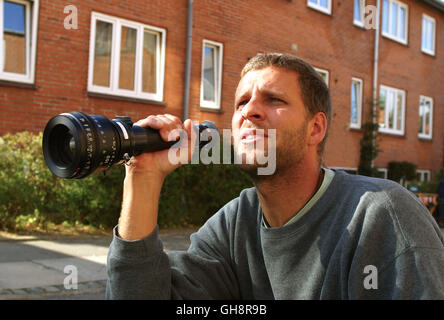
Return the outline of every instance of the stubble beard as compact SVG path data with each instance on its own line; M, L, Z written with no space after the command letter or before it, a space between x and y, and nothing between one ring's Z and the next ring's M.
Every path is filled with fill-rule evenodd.
M262 175L258 174L258 168L265 167L269 164L259 164L257 160L257 150L249 150L249 152L255 152L254 157L254 163L250 164L245 163L237 164L236 165L251 178L256 185L262 182L282 176L285 176L289 170L299 165L304 157L306 152L306 145L305 140L307 129L305 122L296 132L287 130L277 130L276 143L276 168L273 174L269 175ZM264 157L268 157L268 143L264 143Z

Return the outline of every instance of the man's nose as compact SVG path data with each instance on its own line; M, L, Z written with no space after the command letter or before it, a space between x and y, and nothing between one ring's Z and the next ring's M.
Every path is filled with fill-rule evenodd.
M244 119L252 121L261 121L265 119L264 106L257 100L259 99L251 99L242 109L242 110L241 114Z

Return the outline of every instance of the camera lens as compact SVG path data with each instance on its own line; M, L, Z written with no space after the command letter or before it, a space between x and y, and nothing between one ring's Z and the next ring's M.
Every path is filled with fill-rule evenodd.
M97 170L109 168L120 159L119 151L121 151L121 146L119 134L119 130L113 125L111 121L101 116L89 115L79 112L72 112L70 113L63 113L52 118L45 127L43 138L43 151L46 163L52 172L56 175L63 178L82 178L87 176Z
M106 170L115 164L122 163L131 157L146 152L153 152L169 148L178 141L171 141L167 142L162 139L158 131L151 128L143 128L139 126L134 126L130 118L123 116L117 116L116 119L111 120L99 115L88 115L81 112L61 113L51 118L44 129L43 138L43 152L45 160L50 170L58 177L72 179L78 179L83 178L96 171ZM211 122L204 122L203 126L199 125L197 129L201 132L207 129L218 130ZM206 142L201 142L202 147Z

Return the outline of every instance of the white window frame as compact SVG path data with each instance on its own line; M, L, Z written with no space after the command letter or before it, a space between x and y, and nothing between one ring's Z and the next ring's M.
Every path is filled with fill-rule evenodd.
M165 29L120 18L95 12L91 12L91 19L90 46L89 59L88 82L88 92L116 96L156 101L162 102L163 100L165 65L166 31ZM106 87L93 84L94 59L95 47L96 25L97 20L109 23L113 25L111 52L110 75L110 86ZM134 90L128 90L119 88L120 49L121 41L120 37L122 27L127 27L137 29L136 49L134 83ZM148 93L142 91L142 62L143 39L145 28L159 34L160 39L158 39L156 51L156 93Z
M204 39L202 43L202 66L201 75L200 98L200 106L203 108L214 109L218 110L221 109L221 102L222 84L223 62L223 44L218 42L213 41ZM215 89L215 101L204 100L204 85L203 81L204 77L204 63L205 47L209 46L214 48L216 53L215 61L215 80L216 84Z
M417 175L418 173L420 177L419 180L421 183L428 182L430 181L431 175L431 171L429 170L417 170ZM426 178L427 176L427 180Z
M0 0L0 37L1 41L0 46L0 80L10 81L29 84L33 84L35 81L35 70L37 39L38 18L39 6L39 0L30 1L20 0L9 0L7 1L25 5L26 25L25 35L26 55L26 74L21 74L8 72L4 72L4 54L3 41L4 23L3 19L4 15L4 0Z
M327 0L327 8L324 7L320 5L320 0L315 0L318 2L315 4L312 3L308 0L307 1L307 6L311 8L319 11L326 14L331 15L332 11L332 0Z
M388 15L387 19L388 27L388 32L383 31L383 27L381 24L381 32L383 36L403 44L408 44L408 33L409 9L408 5L404 3L397 0L387 0L388 2L388 11L386 14ZM405 8L405 13L406 11L405 18L405 39L402 38L397 35L390 33L391 29L391 16L392 18L391 11L392 3L396 3L398 5L397 22L398 22L397 27L398 32L399 34L400 26L400 21L399 17L400 13L400 7ZM383 20L385 11L383 10L382 22Z
M327 70L315 67L314 66L315 71L319 73L321 77L325 76L325 82L326 84L328 88L329 86L329 71Z
M405 127L405 121L406 99L406 94L404 90L399 89L383 85L380 85L380 89L379 94L383 88L387 91L386 96L389 96L390 91L395 93L395 100L396 100L398 94L402 95L402 114L401 129L395 129L387 128L389 121L388 122L389 113L387 110L387 100L386 98L385 112L385 116L384 123L386 126L386 128L379 126L378 132L396 135L400 135L400 136L404 135ZM396 101L395 101L394 116L394 123L396 123L397 115Z
M435 55L436 39L436 19L428 15L424 14L423 13L421 22L422 20L421 44L421 51L425 53L433 56ZM424 20L428 20L432 22L433 22L432 39L432 43L433 47L432 50L428 50L430 49L424 47L423 44L424 46Z
M352 82L351 89L351 91L353 87L353 83L357 83L359 84L359 88L357 98L356 96L357 102L357 123L352 123L351 120L351 106L352 108L351 101L351 92L350 95L350 128L359 129L361 128L362 111L363 93L363 80L358 78L352 78Z
M423 99L429 101L430 101L430 127L429 134L426 134L422 132L418 133L418 137L424 139L432 139L433 123L433 98L421 95L420 94L419 109L421 105L421 102ZM423 128L425 128L425 118L424 118Z
M354 25L361 27L364 27L365 11L365 0L354 0L353 6L354 4L353 13L353 21ZM360 3L360 20L356 20L354 15L355 7L355 1L359 1Z
M377 171L383 174L383 179L388 179L388 169L386 168L377 168Z

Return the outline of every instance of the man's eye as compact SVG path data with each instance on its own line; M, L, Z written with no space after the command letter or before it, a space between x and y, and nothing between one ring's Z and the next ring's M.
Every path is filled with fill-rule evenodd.
M237 106L238 108L248 103L248 101L246 100L241 100L243 101L239 102Z
M277 98L273 97L269 99L271 100L270 101L274 103L285 103L285 101L282 101L284 100Z

